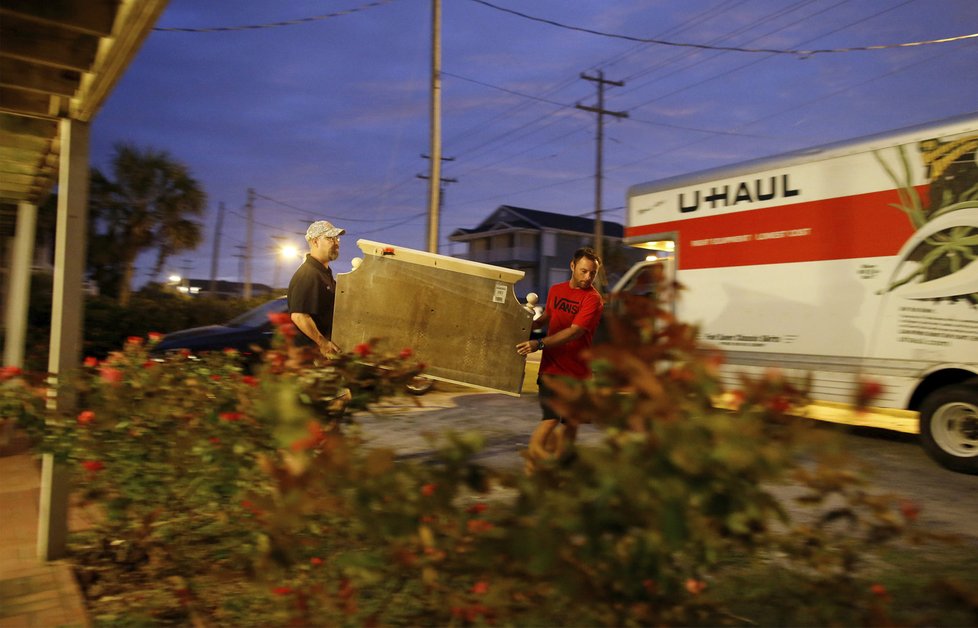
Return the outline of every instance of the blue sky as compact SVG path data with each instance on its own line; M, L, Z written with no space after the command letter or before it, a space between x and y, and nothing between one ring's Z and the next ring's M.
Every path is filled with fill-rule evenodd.
M603 203L606 219L624 221L624 194L632 184L978 111L978 38L933 45L805 55L719 50L636 42L641 39L732 48L786 50L843 49L931 40L978 33L978 0L534 0L486 0L442 0L442 125L444 177L458 179L446 187L441 223L440 253L463 252L447 238L457 227L474 227L502 203L577 216L594 213L595 116L574 106L596 104L596 85L581 72L626 84L605 90L605 108L629 113L628 119L605 118ZM156 27L200 29L195 32L154 30L92 125L92 165L106 168L116 141L164 150L188 166L208 194L204 246L171 259L171 271L208 278L218 204L225 203L219 279L239 280L239 254L246 238L244 211L248 187L256 190L253 281L286 283L295 262L276 268L275 243L284 238L304 247L301 234L311 220L326 218L347 229L336 270L347 271L359 237L417 249L427 248L427 182L415 176L427 173L431 21L429 0L238 0L231 2L172 0ZM335 13L344 14L285 26L227 30L219 28L266 25Z

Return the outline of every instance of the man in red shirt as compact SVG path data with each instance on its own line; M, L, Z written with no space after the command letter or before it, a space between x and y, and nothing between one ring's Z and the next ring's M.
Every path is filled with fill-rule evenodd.
M602 262L591 248L581 248L576 251L570 264L571 280L553 285L549 290L544 314L532 322L533 328L547 326L547 335L539 340L533 339L517 344L517 352L523 356L538 350L543 350L538 381L542 420L531 436L528 453L532 459L548 459L559 455L576 439L577 427L565 421L551 407L550 400L555 394L546 384L547 376L563 376L581 380L587 379L591 374L589 365L581 354L590 346L603 310L603 299L592 285Z

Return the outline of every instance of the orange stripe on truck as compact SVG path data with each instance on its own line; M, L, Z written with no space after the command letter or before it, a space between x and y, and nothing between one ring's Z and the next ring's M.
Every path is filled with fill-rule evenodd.
M701 269L885 256L894 255L915 230L907 214L893 206L901 201L896 189L871 193L697 217L626 228L626 238L656 234L677 233L677 264L679 269ZM927 185L917 187L917 192L926 203Z

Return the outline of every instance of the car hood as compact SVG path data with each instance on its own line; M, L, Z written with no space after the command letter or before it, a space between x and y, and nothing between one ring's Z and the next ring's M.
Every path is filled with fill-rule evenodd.
M173 332L165 335L153 348L153 353L158 353L180 349L188 349L192 351L211 351L232 348L244 351L248 350L252 344L267 345L270 338L269 327L256 328L252 327L233 327L225 325L210 325Z

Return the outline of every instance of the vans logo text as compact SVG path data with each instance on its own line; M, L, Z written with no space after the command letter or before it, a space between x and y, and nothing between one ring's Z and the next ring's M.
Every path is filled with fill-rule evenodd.
M577 313L580 306L580 302L572 301L566 298L560 298L555 303L555 309L573 314Z

